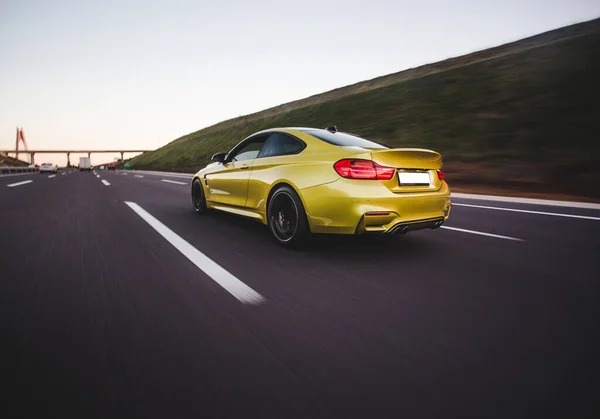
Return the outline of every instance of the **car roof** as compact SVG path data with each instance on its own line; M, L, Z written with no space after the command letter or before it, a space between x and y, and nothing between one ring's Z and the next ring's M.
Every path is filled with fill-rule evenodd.
M254 136L255 135L268 133L273 132L286 132L289 130L295 130L299 128L287 127L276 127L274 128L270 128L255 132L249 135L248 137Z

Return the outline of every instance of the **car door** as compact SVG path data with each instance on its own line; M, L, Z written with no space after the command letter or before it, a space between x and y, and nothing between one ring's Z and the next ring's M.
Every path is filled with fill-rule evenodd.
M248 182L250 175L250 169L252 162L259 154L268 136L269 135L261 135L247 139L230 151L225 160L215 171L205 176L205 184L207 188L207 200L216 203L232 206L243 207L246 201Z
M252 209L262 211L266 210L266 200L271 187L273 183L282 176L285 176L281 167L292 163L297 160L297 155L307 146L301 140L290 134L279 132L275 132L270 134L263 148L257 157L253 162L248 185L248 191L246 203L246 207Z

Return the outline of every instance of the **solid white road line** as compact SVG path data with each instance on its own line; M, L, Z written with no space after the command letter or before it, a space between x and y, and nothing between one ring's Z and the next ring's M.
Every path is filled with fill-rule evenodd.
M145 176L139 175L133 175L138 178L142 178Z
M441 226L440 228L457 231L467 233L486 236L491 237L515 241L525 241L521 239L508 236L505 236L488 233L470 230L453 227L445 226Z
M578 215L547 212L517 209L499 207L483 206L468 204L464 204L454 203L451 205L456 206L470 207L477 208L495 210L514 212L526 213L540 215L556 216L560 217L575 218L591 220L596 220L600 221L600 217L597 217Z
M164 238L195 265L206 274L241 302L245 304L260 304L266 301L264 297L234 276L190 244L134 202L125 201L125 203Z
M161 179L162 182L170 183L175 184L182 185L186 185L189 183L185 182L173 181L174 180Z
M23 185L34 182L31 180L26 180L28 181L24 181L11 184L5 185L8 187L14 187Z
M49 175L48 178L53 178L57 175Z
M110 186L110 183L107 181L103 179L101 182L106 186Z
M580 202L563 201L527 198L511 197L487 195L456 193L451 193L451 198L457 198L492 201L503 202L521 203L523 204L542 205L577 208L592 209L596 209L600 210L600 204Z

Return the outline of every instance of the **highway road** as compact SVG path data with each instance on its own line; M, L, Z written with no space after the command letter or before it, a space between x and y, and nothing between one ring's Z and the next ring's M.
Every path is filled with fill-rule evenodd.
M455 198L449 228L416 232L386 240L375 238L321 237L304 251L285 250L272 242L265 226L227 214L196 215L189 200L189 179L179 175L103 172L0 177L0 331L2 339L2 417L33 417L74 414L78 417L253 418L462 418L581 417L599 412L598 384L600 216L600 210L461 199Z

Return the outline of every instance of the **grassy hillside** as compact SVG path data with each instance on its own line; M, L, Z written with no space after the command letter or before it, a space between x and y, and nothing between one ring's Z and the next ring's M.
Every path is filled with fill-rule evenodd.
M184 136L157 150L132 159L134 168L193 171L203 166L214 152L227 150L246 136L260 129L283 126L306 126L323 127L334 124L341 130L358 134L394 147L424 147L443 152L449 180L456 189L490 191L521 191L529 194L544 193L600 199L599 180L600 144L597 140L600 118L600 19L545 33L513 43L382 77L331 91L253 114L229 120Z
M4 154L0 153L0 166L5 166L18 167L22 166L24 167L29 165L29 163L10 157Z

